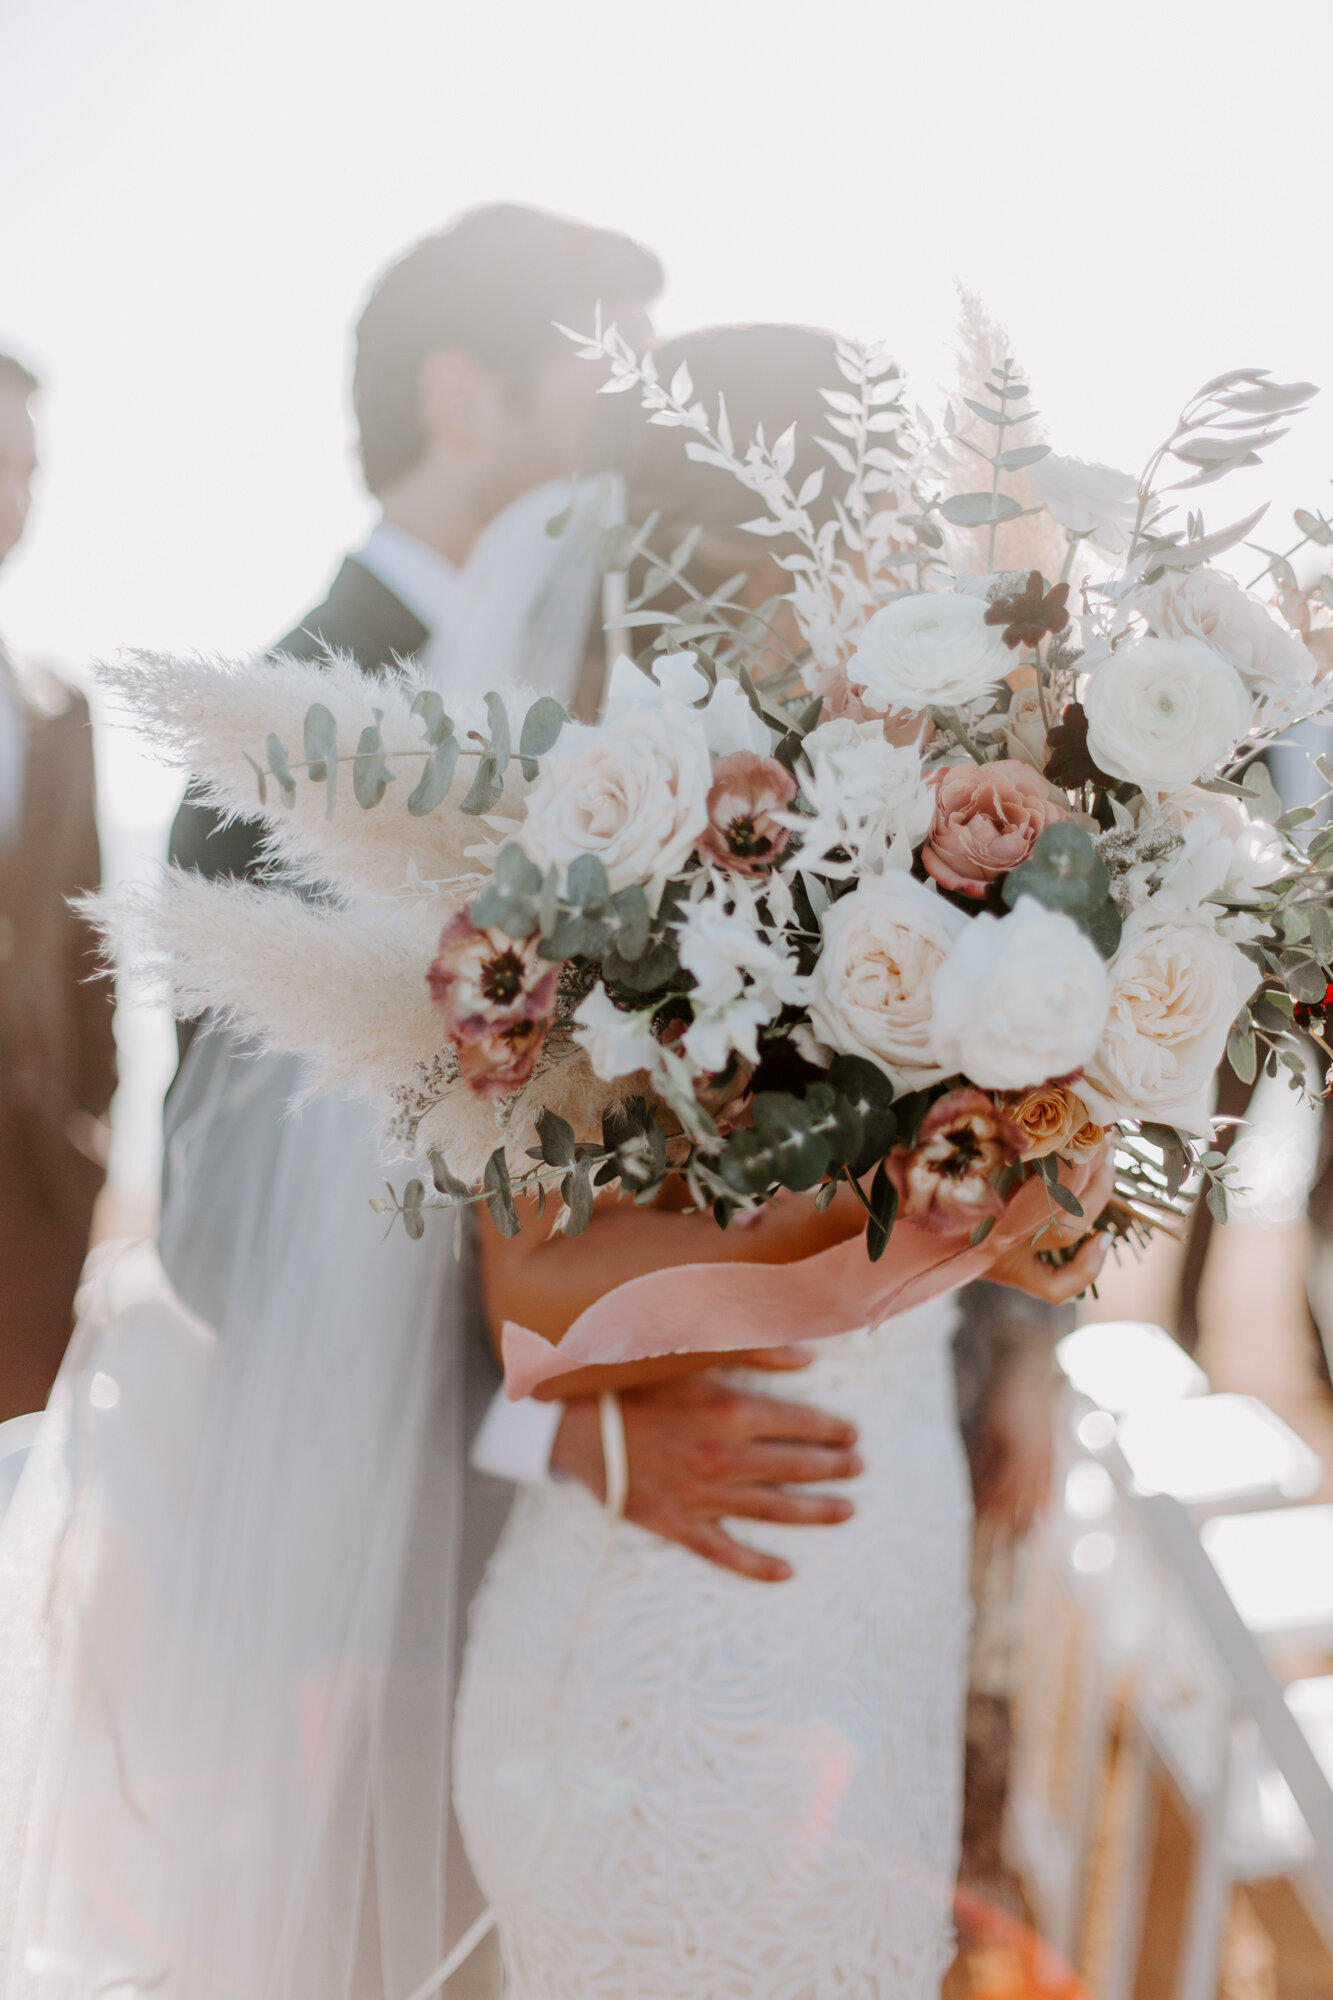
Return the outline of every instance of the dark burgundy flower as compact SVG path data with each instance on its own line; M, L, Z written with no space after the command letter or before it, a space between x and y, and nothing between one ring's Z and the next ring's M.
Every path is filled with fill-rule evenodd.
M1047 591L1040 570L1030 571L1026 587L1022 592L993 600L985 614L984 621L987 625L1004 627L1002 638L1006 647L1016 650L1024 646L1036 649L1046 635L1062 631L1069 623L1067 604L1070 586L1067 582L1057 584Z
M1076 790L1087 784L1098 790L1114 790L1120 781L1100 770L1087 751L1088 719L1081 703L1071 702L1065 707L1061 721L1053 725L1048 734L1048 755L1043 775L1057 787Z

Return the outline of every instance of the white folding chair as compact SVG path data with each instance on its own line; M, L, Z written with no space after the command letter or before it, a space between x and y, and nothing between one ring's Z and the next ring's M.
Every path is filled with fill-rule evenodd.
M1 1520L17 1487L19 1478L41 1422L41 1413L16 1417L0 1422L0 1518Z
M1113 1481L1092 1453L1113 1438L1121 1413L1175 1406L1208 1396L1209 1378L1162 1328L1143 1322L1102 1322L1078 1328L1058 1344L1055 1358L1067 1385L1057 1410L1052 1504L1030 1539L1023 1613L1023 1644L1005 1835L1006 1854L1024 1882L1044 1937L1067 1958L1075 1957L1100 1771L1111 1731L1119 1683L1150 1636L1127 1565L1116 1561L1118 1501Z
M1173 1989L1177 2000L1214 2000L1230 1896L1235 1884L1286 1876L1300 1895L1310 1919L1333 1954L1333 1682L1314 1681L1285 1697L1258 1637L1248 1626L1207 1546L1217 1540L1233 1556L1252 1520L1279 1522L1278 1514L1215 1519L1202 1528L1171 1495L1138 1493L1127 1461L1113 1448L1107 1457L1124 1505L1120 1531L1140 1543L1140 1569L1149 1586L1156 1637L1151 1658L1130 1686L1126 1746L1132 1802L1114 1897L1110 1953L1101 2000L1130 2000L1137 1974L1153 1841L1155 1778L1167 1774L1192 1830L1194 1847L1183 1940ZM1272 1622L1268 1638L1287 1641L1323 1629L1296 1606L1292 1623ZM1270 1532L1265 1543L1271 1555L1278 1539Z

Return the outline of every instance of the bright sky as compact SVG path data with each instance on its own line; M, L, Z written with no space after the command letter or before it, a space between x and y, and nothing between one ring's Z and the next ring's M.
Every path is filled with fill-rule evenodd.
M1057 448L1137 469L1200 379L1235 364L1328 381L1328 394L1271 460L1276 540L1297 503L1328 505L1333 443L1328 197L1333 163L1333 7L1323 0L820 0L682 0L651 8L600 0L0 0L0 344L27 356L49 386L42 409L43 481L30 537L0 577L0 626L15 644L78 668L125 645L236 650L262 645L309 606L370 516L351 464L347 390L350 327L371 276L400 249L465 205L499 197L529 200L631 230L658 249L669 271L661 328L740 318L792 318L892 341L927 401L947 372L956 278L976 289L1009 328ZM103 742L103 785L111 821L155 841L175 787L118 742ZM1242 477L1202 494L1211 527L1256 504Z

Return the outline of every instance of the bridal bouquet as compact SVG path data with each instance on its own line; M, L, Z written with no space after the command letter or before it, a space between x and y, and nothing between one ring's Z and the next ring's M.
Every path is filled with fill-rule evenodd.
M866 1207L868 1257L879 1258L898 1217L979 1243L1023 1181L1042 1182L1049 1215L1081 1212L1070 1173L1112 1143L1118 1168L1110 1225L1135 1234L1170 1218L1188 1181L1224 1214L1228 1167L1210 1139L1210 1081L1225 1052L1243 1079L1284 1064L1298 1088L1333 994L1332 831L1302 834L1316 807L1283 812L1260 754L1266 742L1329 707L1333 579L1302 591L1288 552L1261 551L1281 617L1215 564L1254 535L1258 513L1215 532L1170 499L1253 462L1314 391L1241 369L1205 384L1138 481L1032 442L1028 389L1003 362L937 433L908 407L902 377L884 354L838 345L842 383L827 390L831 497L817 472L792 489L793 436L735 446L724 407L704 409L684 368L667 384L609 330L584 344L697 458L740 481L760 507L747 526L783 581L758 609L735 596L745 578L691 596L692 542L655 556L651 524L605 528L604 567L642 579L615 622L649 648L615 659L602 720L577 724L556 701L497 688L459 715L410 671L371 683L349 663L134 661L117 683L160 742L230 813L263 816L273 857L305 894L178 876L122 918L187 1013L211 1007L385 1103L387 1139L413 1176L379 1205L419 1236L428 1209L483 1200L504 1234L519 1228L521 1195L579 1232L604 1187L643 1202L674 1172L721 1224L788 1189L827 1203L844 1183ZM1030 546L1034 522L1062 558L1059 575L1004 554ZM1333 547L1327 519L1298 514L1299 546ZM987 466L978 490L959 490L966 459Z

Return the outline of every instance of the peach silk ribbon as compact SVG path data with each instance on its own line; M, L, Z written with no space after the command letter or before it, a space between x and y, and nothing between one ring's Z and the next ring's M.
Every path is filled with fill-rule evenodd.
M517 1400L575 1368L635 1361L663 1355L777 1347L875 1324L983 1275L998 1256L1050 1220L1044 1182L1033 1176L1016 1195L985 1241L977 1246L898 1220L881 1261L871 1264L861 1235L803 1259L784 1263L691 1263L650 1271L611 1289L576 1318L558 1345L512 1321L503 1324L502 1347L507 1395ZM1092 1177L1085 1165L1065 1183L1079 1196Z

